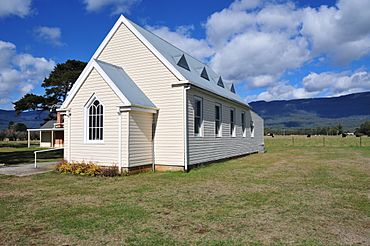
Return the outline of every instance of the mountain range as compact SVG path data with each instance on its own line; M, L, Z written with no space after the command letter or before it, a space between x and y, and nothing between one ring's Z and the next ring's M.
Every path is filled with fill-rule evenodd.
M353 130L366 120L370 120L370 92L364 92L362 93L355 93L337 97L319 98L284 100L279 100L267 102L265 101L258 101L249 103L253 110L263 117L265 121L265 127L271 129L296 128L309 128L335 126L335 125L340 124L347 130Z
M49 111L36 111L22 112L18 116L14 110L1 110L0 108L0 129L6 129L8 126L9 122L14 121L12 122L19 123L23 123L29 128L38 128L44 123L44 119L48 116Z
M271 129L300 128L309 128L333 126L340 124L347 130L353 130L366 120L370 120L370 92L364 92L362 93L356 93L343 96L326 98L297 99L293 100L279 100L267 102L265 101L258 101L249 103L253 110L263 117L265 121L265 127ZM6 129L10 121L26 124L30 128L39 128L43 123L48 114L48 111L34 111L24 112L18 115L12 110L0 110L0 129Z

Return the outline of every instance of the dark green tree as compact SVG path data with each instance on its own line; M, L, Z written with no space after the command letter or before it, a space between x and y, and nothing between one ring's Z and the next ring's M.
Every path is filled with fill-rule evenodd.
M64 101L68 93L86 65L87 63L81 61L73 60L68 60L62 64L57 64L53 71L50 73L49 77L44 79L42 85L45 89L45 93L46 103L50 106Z
M13 130L17 132L26 132L27 130L27 126L23 123L16 123L14 124L8 127L10 128L7 129Z
M337 134L338 135L339 135L343 133L343 127L340 123L336 126Z
M17 114L21 113L22 111L31 110L44 110L45 108L45 98L42 96L37 95L33 94L25 94L21 99L16 102L12 103L14 104L15 111L16 109Z
M370 121L367 121L361 124L359 129L355 132L358 132L368 136L370 136Z

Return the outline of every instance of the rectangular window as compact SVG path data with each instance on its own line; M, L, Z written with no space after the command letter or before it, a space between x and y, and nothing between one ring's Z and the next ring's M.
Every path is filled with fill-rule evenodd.
M255 137L254 136L255 129L254 122L252 121L250 121L250 124L251 138Z
M222 135L221 125L222 123L221 109L221 105L217 104L215 106L215 136L217 137L221 137Z
M234 111L235 113L234 109L231 109L230 112L230 135L233 137L235 137L235 115Z
M203 117L203 103L202 98L196 97L194 97L194 135L197 136L202 136Z
M242 131L242 135L245 139L246 135L246 129L245 118L245 114L243 111L241 114L241 119Z

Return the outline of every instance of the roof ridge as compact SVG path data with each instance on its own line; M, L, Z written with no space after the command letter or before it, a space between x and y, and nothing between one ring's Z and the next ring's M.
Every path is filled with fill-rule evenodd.
M172 44L166 40L149 30L137 24L126 17L125 17L128 21L136 27L136 26L146 31L160 39L168 44L174 48L178 49L179 50L184 54L195 60L208 68L210 68L213 72L219 76L222 76L217 73L207 64L197 58L196 58L192 55L180 48Z

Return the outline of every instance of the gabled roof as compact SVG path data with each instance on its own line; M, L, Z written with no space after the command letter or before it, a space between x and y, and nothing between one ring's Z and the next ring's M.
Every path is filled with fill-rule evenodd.
M125 96L129 102L131 106L139 106L151 108L157 108L154 104L141 90L137 85L127 74L121 67L115 66L111 64L97 60L96 61L106 74L118 88Z
M54 124L56 123L56 120L50 120L48 121L39 128L42 129L47 129L54 128Z
M176 70L192 84L196 86L226 98L237 102L245 105L249 107L249 105L238 95L234 93L228 88L224 88L218 85L217 84L220 76L212 69L208 66L185 52L171 44L149 31L122 16L121 17L123 18L134 28L167 60ZM181 57L183 54L190 68L190 71L181 67L177 65L176 57ZM204 68L210 80L208 81L201 77ZM128 29L131 27L127 25Z
M93 59L92 59L85 68L78 79L61 107L61 110L66 109L92 70L94 67L97 71L112 89L115 93L121 100L125 106L140 107L142 108L157 109L155 105L151 101L140 89L136 84L125 72L122 68L108 63Z
M127 19L122 14L107 36L94 54L93 58L97 59L111 38L122 23L159 59L181 82L186 82L205 90L220 96L244 105L248 107L250 106L239 96L231 91L230 92L230 87L223 87L218 85L218 80L220 76L214 72L211 68L180 49L171 44L149 31ZM185 59L186 64L188 65L189 69L179 66L178 63L181 59ZM204 67L210 80L208 81L201 77Z

